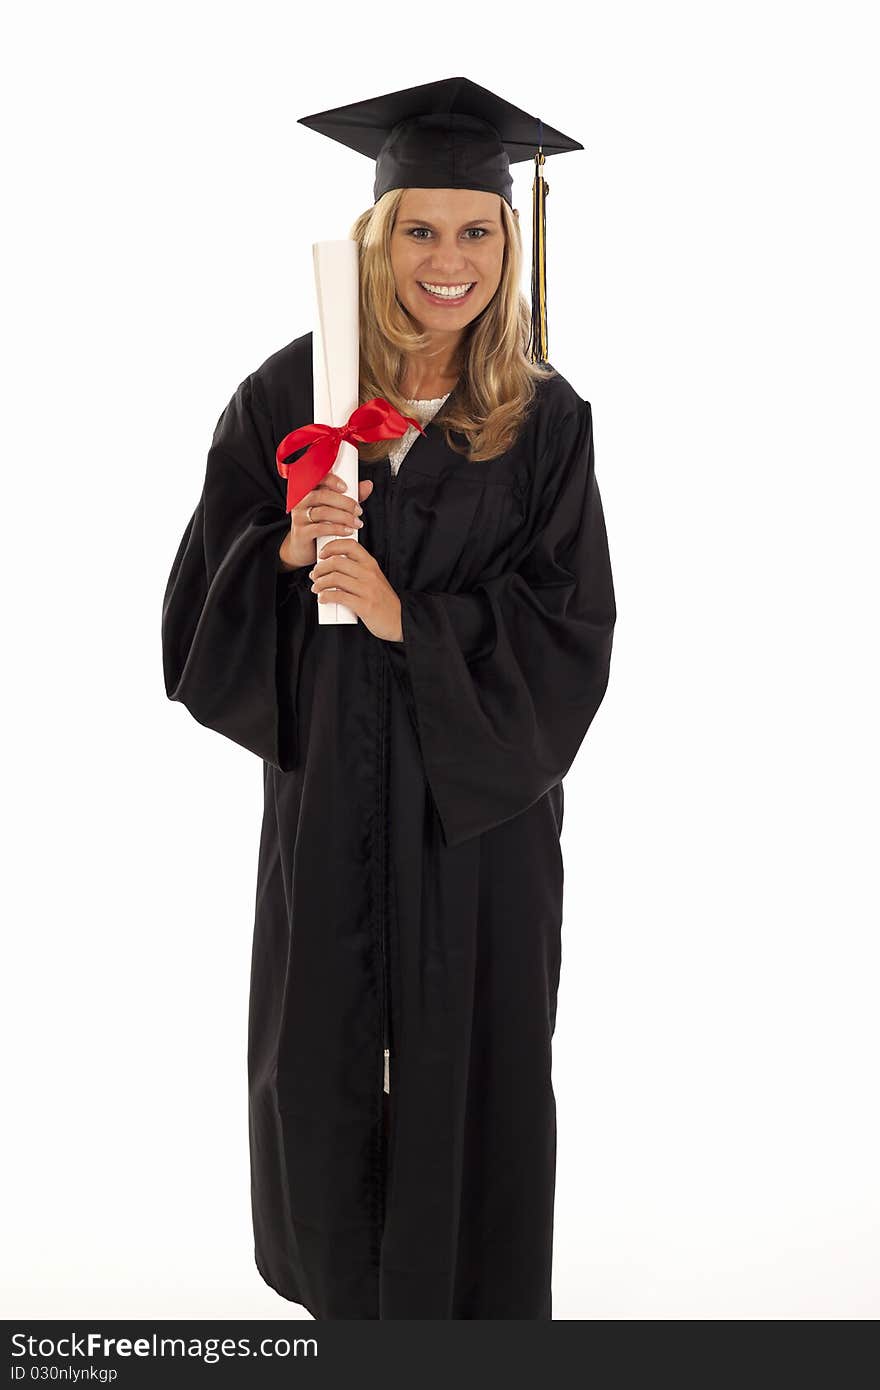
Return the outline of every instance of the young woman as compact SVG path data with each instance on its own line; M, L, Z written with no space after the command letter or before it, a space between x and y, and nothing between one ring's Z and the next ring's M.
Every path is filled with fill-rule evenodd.
M198 719L263 759L265 803L258 867L248 1054L253 1217L257 1269L276 1291L321 1318L550 1318L556 1129L550 1058L559 978L563 888L562 783L606 690L616 610L603 513L595 476L591 409L561 374L528 356L529 311L520 289L523 248L507 182L471 173L442 186L449 140L500 140L496 131L410 124L420 140L436 140L437 160L419 162L418 187L404 170L353 226L361 263L361 402L380 396L425 429L359 448L361 479L356 500L331 472L288 513L275 450L288 431L313 420L311 333L289 342L240 383L216 425L201 497L180 544L165 593L162 629L166 690ZM357 624L318 625L317 604L340 597L357 614Z

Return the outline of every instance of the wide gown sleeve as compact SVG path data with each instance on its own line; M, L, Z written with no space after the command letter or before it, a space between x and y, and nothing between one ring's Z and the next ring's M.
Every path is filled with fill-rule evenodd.
M307 565L292 571L280 570L279 550L291 520L285 509L284 483L276 469L271 419L256 381L249 376L236 390L217 422L209 452L201 496L180 542L165 590L161 627L165 686L168 699L181 702L198 722L217 731L284 772L296 766L299 756L294 702L295 674L306 632L308 615L300 597L309 585Z
M583 401L560 423L535 468L532 503L508 570L464 593L401 591L403 643L386 643L390 662L406 698L418 739L425 774L448 848L485 832L526 810L566 775L603 698L608 683L616 605L603 510L596 480L590 403Z

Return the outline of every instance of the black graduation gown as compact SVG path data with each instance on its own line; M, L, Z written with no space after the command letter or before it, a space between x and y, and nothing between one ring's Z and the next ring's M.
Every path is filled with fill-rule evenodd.
M256 1265L267 1284L320 1319L466 1318L549 1319L557 1123L550 1068L561 950L563 779L606 692L616 610L603 513L595 476L591 408L561 376L543 380L529 421L510 452L477 464L447 448L440 425L427 424L393 478L388 461L361 463L360 475L374 479L359 535L402 599L402 645L377 639L363 623L320 627L308 569L279 573L278 550L290 522L274 450L286 432L313 420L311 333L273 354L239 385L216 426L200 500L181 540L163 600L162 637L166 691L197 719L262 758L265 802L258 859L248 1042L250 1146ZM390 1051L390 1133L383 1125L385 1048Z

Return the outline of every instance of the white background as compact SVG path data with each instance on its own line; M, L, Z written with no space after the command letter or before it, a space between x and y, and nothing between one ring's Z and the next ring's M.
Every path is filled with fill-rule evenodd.
M237 383L276 349L311 328L311 242L343 236L372 198L373 163L296 124L298 115L460 73L534 111L587 147L548 163L550 360L593 406L597 468L612 551L619 615L609 691L566 785L566 916L554 1068L559 1124L553 1315L558 1319L862 1319L880 1314L878 1151L877 675L876 641L878 274L876 54L868 4L582 4L575 31L570 6L315 7L177 3L19 6L4 24L4 491L5 707L3 1299L5 1317L307 1317L264 1285L252 1262L247 1149L246 1012L262 787L260 763L164 698L159 617L167 571L199 495L212 428ZM529 247L531 164L517 165L514 194Z

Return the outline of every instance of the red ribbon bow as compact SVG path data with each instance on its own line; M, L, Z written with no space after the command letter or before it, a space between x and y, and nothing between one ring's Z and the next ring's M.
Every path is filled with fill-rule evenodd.
M418 420L403 415L384 398L376 397L357 407L344 425L335 427L316 422L295 429L283 438L276 450L276 461L279 473L288 481L286 508L288 513L331 469L337 457L340 445L344 441L372 442L381 439L402 437L410 425L425 433ZM282 460L307 444L306 452L290 465Z

